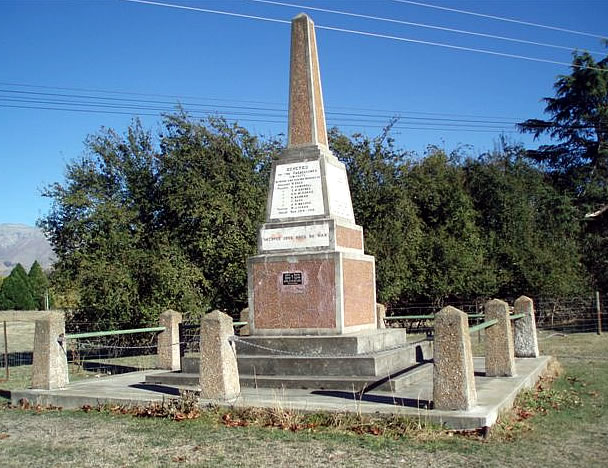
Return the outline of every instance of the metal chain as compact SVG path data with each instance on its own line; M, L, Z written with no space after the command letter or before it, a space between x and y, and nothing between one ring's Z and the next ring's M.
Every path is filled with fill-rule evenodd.
M228 338L229 342L237 342L252 347L275 353L297 357L310 358L325 358L348 357L358 357L372 355L375 353L373 352L346 354L324 354L318 353L318 354L294 352L277 349L253 343L241 339L235 335ZM399 345L388 348L382 349L381 352L402 349L410 346L411 343L403 345Z
M124 346L104 345L96 344L88 342L83 341L79 341L75 344L80 348L93 349L99 348L98 349L110 348L111 349L147 349L156 348L159 346L156 344L140 346ZM198 339L196 340L180 342L172 343L171 342L170 346L182 345L186 345L200 342Z

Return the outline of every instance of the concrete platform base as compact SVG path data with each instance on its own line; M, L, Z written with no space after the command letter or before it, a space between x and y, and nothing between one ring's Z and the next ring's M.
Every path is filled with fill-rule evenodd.
M241 387L310 389L319 390L338 390L362 392L372 389L391 391L408 385L415 379L419 380L423 373L417 368L433 359L433 342L419 336L408 343L404 329L382 329L343 335L323 336L280 336L268 337L262 336L240 337L235 340ZM171 372L146 376L146 383L176 386L187 386L198 385L200 358L191 356L182 358L182 372Z
M243 388L239 397L230 402L221 402L201 400L203 404L216 404L239 407L265 407L304 411L354 412L365 414L399 415L437 423L456 429L470 429L494 425L500 412L511 407L516 396L522 390L533 386L547 367L551 357L544 357L516 359L516 377L485 377L484 358L475 358L476 384L478 396L478 405L470 411L441 411L430 409L432 402L432 379L425 378L395 391L371 390L362 395L346 391L326 390ZM166 385L145 384L146 376L166 372L162 371L147 371L77 382L61 390L27 390L11 392L11 402L16 405L23 397L33 404L52 405L67 408L77 408L87 405L119 404L126 405L144 404L179 397L179 388Z

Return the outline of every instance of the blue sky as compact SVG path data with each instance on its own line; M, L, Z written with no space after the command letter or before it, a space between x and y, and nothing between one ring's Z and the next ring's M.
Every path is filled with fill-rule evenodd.
M238 120L253 132L270 136L285 132L288 84L289 28L287 24L116 0L67 1L41 0L0 0L0 223L32 224L49 210L49 202L40 196L40 188L62 179L66 163L82 154L86 136L106 126L124 132L132 118L139 115L147 128L157 129L159 108L170 108L179 101L198 115L212 110ZM542 97L551 96L556 75L570 72L566 65L511 58L318 28L317 33L325 104L329 124L335 124L347 133L362 132L374 137L391 116L401 116L394 133L399 147L422 153L428 144L439 145L449 151L463 144L472 145L468 154L476 155L492 148L501 130L513 131L512 122L542 115ZM309 13L317 25L486 50L569 64L572 55L568 50L480 37L371 19L244 0L167 0L163 3L290 21L300 10ZM289 3L583 49L606 52L598 38L388 0L294 0ZM607 36L608 2L601 0L497 0L491 1L429 0L421 2ZM512 133L513 138L531 147L536 144L528 136ZM70 109L50 110L39 107Z

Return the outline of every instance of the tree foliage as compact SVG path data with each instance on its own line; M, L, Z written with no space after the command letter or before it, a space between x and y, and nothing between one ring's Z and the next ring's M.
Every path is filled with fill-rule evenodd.
M166 116L159 135L153 135L135 121L124 135L105 129L87 139L86 154L79 160L68 165L64 184L55 183L43 193L54 201L52 209L39 223L53 244L57 257L53 282L75 303L76 319L95 321L98 327L113 327L125 322L135 325L153 323L163 309L172 308L182 311L192 318L214 307L238 308L246 303L246 287L245 258L252 254L255 243L255 227L261 221L266 177L264 173L271 150L241 127L228 125L222 118L195 123L182 113Z
M30 292L35 304L35 307L39 310L45 310L47 297L49 300L49 309L52 305L52 301L50 295L48 295L49 291L49 281L37 260L35 261L30 268L28 275L28 283Z
M581 249L579 243L580 223L577 218L577 212L570 198L556 190L549 177L525 159L525 151L521 146L511 144L502 138L498 149L475 160L469 159L465 165L467 185L478 214L478 222L484 236L489 258L488 267L492 268L496 279L498 295L502 297L516 294L565 296L584 292L587 286L587 278L581 264Z
M556 96L545 98L545 112L551 117L547 120L531 119L518 125L521 131L533 134L537 138L544 134L550 136L553 142L542 146L537 150L527 152L528 157L549 169L557 186L561 192L573 198L581 219L608 206L608 57L597 62L589 53L574 53L571 73L559 77L554 86ZM606 220L591 218L593 222L588 223L583 232L581 242L585 253L584 261L592 275L596 287L604 290L608 289L608 277L604 260L608 254L606 232L602 227Z
M452 160L441 150L431 147L427 156L409 169L405 183L417 207L418 214L423 224L423 245L421 253L423 288L422 297L441 303L450 298L475 297L481 295L488 295L494 292L494 278L487 267L485 246L477 222L477 217L471 198L465 188L464 173L456 160Z
M0 310L35 310L35 302L30 291L30 286L27 273L19 262L12 270L8 277L2 282L2 286L0 290Z
M549 135L555 143L540 146L538 150L529 151L527 155L535 160L546 164L551 169L563 176L560 180L570 186L577 196L584 196L592 200L599 196L605 202L608 176L608 57L597 63L589 53L574 55L571 74L560 76L554 85L555 97L545 97L545 112L550 115L550 120L531 119L519 124L520 131L531 133L537 138L544 134Z
M394 302L404 295L413 296L420 294L421 285L418 261L422 240L422 227L409 193L403 189L401 168L408 158L407 154L395 150L392 140L384 134L374 140L357 134L350 138L334 129L329 135L332 149L336 155L346 165L356 222L364 227L366 252L376 257L376 276L378 300L384 302Z
M157 135L145 130L135 121L124 135L105 129L87 139L85 155L67 166L65 183L49 185L44 194L53 200L52 210L39 223L53 244L58 259L51 280L61 302L75 309L76 320L94 321L100 328L154 323L162 309L173 308L193 318L217 306L235 313L246 304L246 258L255 254L258 229L263 220L271 160L282 147L279 141L259 139L244 129L215 117L199 123L180 112L165 116ZM459 153L448 154L432 146L423 158L395 148L389 126L379 137L347 136L334 129L330 133L330 147L347 168L356 221L365 228L365 251L375 256L378 301L396 304L413 301L447 302L483 296L532 294L561 295L584 291L588 285L585 269L581 266L580 219L570 192L556 189L554 176L528 160L522 147L503 143L496 151L479 158L463 159Z

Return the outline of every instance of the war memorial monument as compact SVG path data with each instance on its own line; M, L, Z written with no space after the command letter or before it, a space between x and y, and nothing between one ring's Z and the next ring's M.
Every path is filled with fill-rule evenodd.
M223 312L214 311L201 318L199 356L182 356L180 332L182 314L171 309L161 314L157 347L158 369L68 385L65 320L63 312L32 315L36 321L32 389L10 392L14 405L24 398L31 402L69 407L105 403L138 404L178 397L182 388L200 391L201 402L243 406L277 407L277 388L290 408L303 410L352 411L380 414L399 414L425 418L455 428L473 428L494 425L500 411L510 407L519 390L533 385L548 366L550 357L539 356L532 299L522 296L514 302L514 314L507 303L496 299L486 302L484 322L469 328L469 315L448 305L434 316L434 339L407 340L404 328L383 328L382 306L376 304L375 258L364 253L363 227L356 225L345 167L329 150L314 25L310 18L302 13L292 20L287 148L272 164L265 221L258 233L258 254L248 259L248 306L244 319L248 322L249 334L234 335L233 319ZM472 357L470 332L485 329L484 357ZM4 313L4 320L24 320L23 314Z

